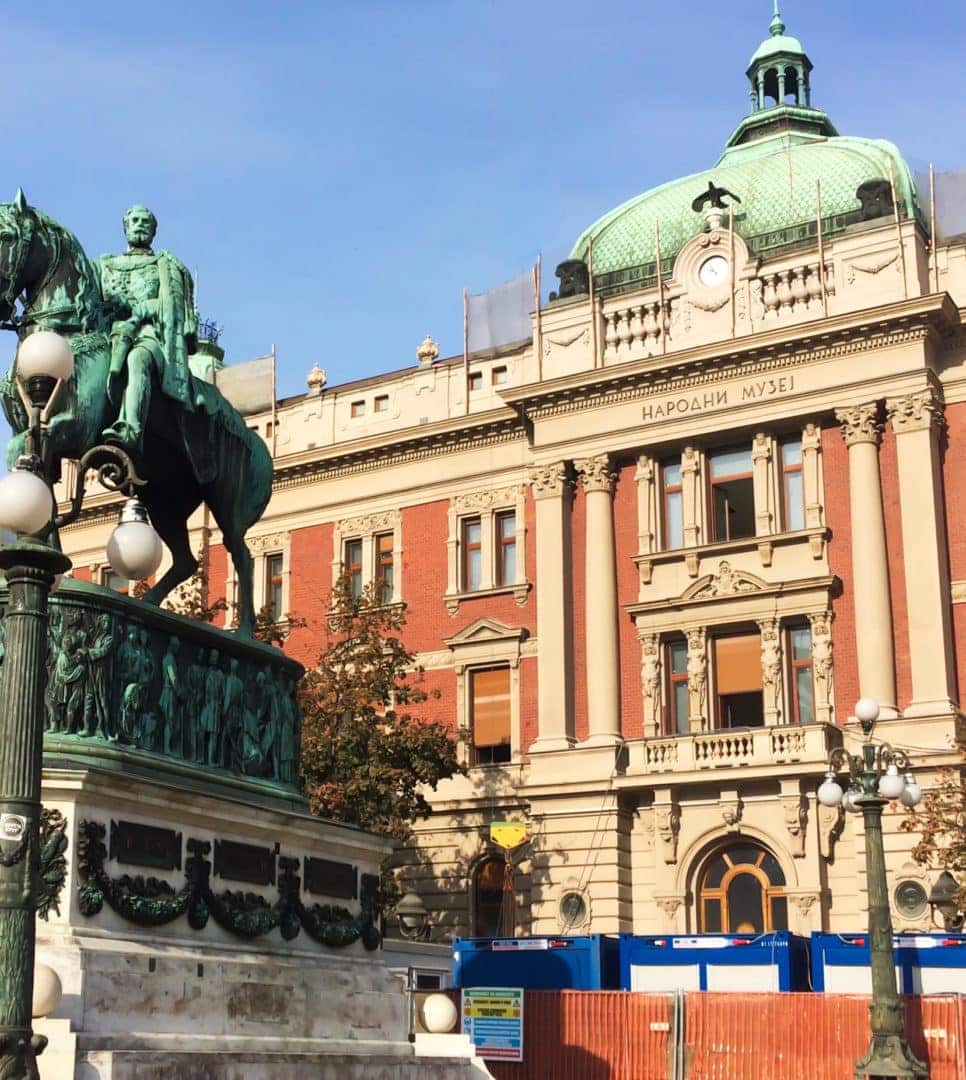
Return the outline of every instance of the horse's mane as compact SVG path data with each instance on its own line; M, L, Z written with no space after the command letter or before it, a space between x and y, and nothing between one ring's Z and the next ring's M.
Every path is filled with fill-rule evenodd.
M33 217L51 252L53 265L59 265L67 252L72 258L78 281L78 290L76 301L78 312L85 326L95 330L101 318L101 288L97 266L87 256L82 246L74 234L38 208L30 207L29 212ZM0 203L0 223L15 229L21 235L22 212L12 203Z

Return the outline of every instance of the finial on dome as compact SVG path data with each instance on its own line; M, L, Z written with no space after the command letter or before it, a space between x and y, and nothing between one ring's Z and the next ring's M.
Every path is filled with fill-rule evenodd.
M774 0L773 11L773 17L770 26L770 32L772 36L779 36L784 34L786 27L781 17L778 5L778 0Z
M431 365L437 358L439 354L439 345L431 337L428 333L417 349L416 355L420 365L426 367Z
M310 393L320 395L327 381L327 376L326 371L315 364L306 379L306 382Z

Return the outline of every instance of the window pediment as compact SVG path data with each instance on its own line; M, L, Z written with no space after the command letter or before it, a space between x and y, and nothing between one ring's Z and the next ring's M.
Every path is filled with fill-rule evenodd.
M489 618L481 617L451 637L444 639L448 647L456 651L462 647L494 642L503 642L509 645L515 641L518 646L529 635L525 627L513 628Z
M685 590L681 595L680 600L709 599L724 596L732 596L737 594L762 591L773 587L761 578L744 570L733 568L728 561L722 560L719 564L717 573L705 575Z

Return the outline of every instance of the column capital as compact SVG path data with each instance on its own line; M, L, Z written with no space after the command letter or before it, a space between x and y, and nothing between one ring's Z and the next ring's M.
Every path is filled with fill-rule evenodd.
M821 427L811 421L804 426L802 434L802 446L803 450L809 449L813 450L817 450L821 448Z
M896 398L886 399L886 412L892 423L893 430L897 435L909 431L925 430L934 427L938 430L944 422L944 405L935 389L929 387L924 390Z
M554 498L561 498L569 482L567 466L565 462L558 462L534 467L530 473L530 479L535 499Z
M763 433L757 433L754 437L752 448L752 461L762 460L766 461L770 459L771 453L771 440L769 436Z
M835 415L842 428L842 432L847 448L862 443L879 444L883 428L881 420L878 401L835 410Z
M611 467L611 456L605 453L588 458L575 460L574 465L581 483L585 491L602 491L612 493L617 474Z

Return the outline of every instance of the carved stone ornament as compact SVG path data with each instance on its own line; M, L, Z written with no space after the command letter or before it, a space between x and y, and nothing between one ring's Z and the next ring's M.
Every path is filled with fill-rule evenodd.
M805 854L805 843L808 812L806 800L800 795L784 796L781 801L784 819L789 838L789 845L794 858L802 858Z
M827 722L829 718L832 698L833 666L833 641L831 633L831 613L826 612L809 615L811 635L813 677L815 690L816 718L819 722Z
M478 513L487 510L515 507L519 492L519 488L515 486L484 490L457 495L453 501L454 510L460 515Z
M439 355L439 346L428 333L418 347L416 353L417 359L420 365L426 367L431 366Z
M702 730L704 726L704 710L707 688L706 630L698 629L687 632L687 663L689 710L689 720L692 730Z
M655 896L655 901L657 905L664 913L669 920L673 920L684 902L683 896L673 894L667 895L659 895Z
M78 827L77 862L79 879L78 908L87 919L99 915L105 903L120 917L139 926L152 927L165 925L186 914L189 926L196 931L204 930L210 918L225 931L247 940L266 935L278 928L284 940L291 941L303 930L316 943L330 947L345 947L361 939L366 950L380 947L376 892L369 875L363 875L360 910L357 916L344 907L327 904L303 905L297 858L279 856L278 897L274 902L256 893L227 890L216 894L211 887L210 841L188 839L184 883L178 890L165 881L152 877L123 875L115 880L106 873L105 825L83 820Z
M898 434L908 431L926 430L934 425L939 428L944 420L942 403L932 388L899 398L886 399L886 412L892 423L894 432Z
M765 583L755 576L744 571L734 569L727 560L721 560L716 574L704 576L681 595L685 599L704 599L758 591L764 587Z
M566 464L561 462L551 464L539 466L531 470L530 479L533 489L533 494L535 499L562 497L569 479Z
M777 619L759 621L761 652L761 662L765 719L766 724L776 723L780 722L782 699L782 656L780 627Z
M818 804L819 849L822 857L831 860L834 854L834 845L841 833L844 823L844 812L841 806L833 807Z
M592 457L573 462L585 492L602 491L609 493L613 491L613 487L617 474L611 467L611 460L609 454L602 454Z
M675 803L655 806L655 828L662 845L662 852L665 863L674 864L677 860L677 849L680 826L680 807Z
M253 554L259 554L269 551L275 551L280 550L288 543L289 533L277 532L275 533L248 537L247 541L249 548Z
M659 636L655 634L642 634L640 638L641 644L641 683L645 714L645 722L655 734L659 734L661 675L661 655Z
M399 510L391 510L382 512L364 515L339 521L336 527L337 534L341 536L362 536L371 535L378 532L387 532L392 531L399 526L401 517Z
M848 447L861 443L879 444L883 426L880 417L879 402L872 402L835 411L835 415L842 428L843 439Z
M849 285L855 283L857 273L873 276L895 263L897 271L901 274L901 268L898 251L894 251L892 254L883 256L872 261L858 262L853 261L848 264L846 279Z
M801 892L797 893L787 892L786 894L799 913L802 919L807 918L812 909L819 899L819 894L814 892Z
M719 807L722 819L725 825L730 828L737 826L741 819L743 807L742 801L737 797L723 798L719 801Z

